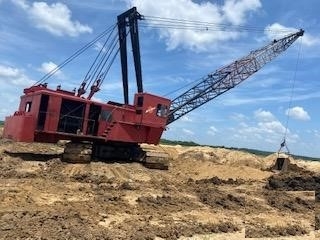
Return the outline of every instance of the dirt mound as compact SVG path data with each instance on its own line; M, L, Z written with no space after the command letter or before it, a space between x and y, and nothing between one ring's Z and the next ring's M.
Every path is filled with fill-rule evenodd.
M242 179L238 179L234 180L235 179L230 178L226 180L221 179L216 176L213 176L215 177L204 179L196 180L195 183L198 184L211 184L218 185L225 184L238 185L246 183L246 181ZM189 178L189 182L191 182L194 180L190 179Z
M15 169L16 167L19 163L19 161L15 159L8 159L4 157L0 156L0 178L2 179L13 178L17 176L17 172Z
M281 173L277 175L273 175L269 178L267 183L266 186L267 189L275 190L296 191L314 191L319 192L320 190L320 175L315 175L314 173L305 171L304 173L294 173L296 172Z
M0 200L0 239L118 239L122 240L141 239L217 239L216 234L220 233L218 239L244 239L244 228L247 236L298 236L294 239L300 239L311 232L316 221L316 227L320 225L319 214L309 214L316 211L310 191L307 195L288 192L279 192L274 189L285 190L289 187L266 187L273 178L286 183L293 176L302 178L316 176L311 172L287 173L287 177L268 171L261 170L264 165L263 159L246 153L234 152L225 149L159 146L173 157L168 171L146 169L139 163L114 163L94 162L87 164L66 164L56 157L50 160L27 158L16 155L2 153L3 150L16 147L22 155L32 149L34 154L59 153L59 146L31 144L13 145L9 142L0 141ZM318 178L311 180L316 184Z
M239 228L232 223L230 222L220 222L222 223L214 224L193 224L191 223L181 224L169 227L163 228L163 227L156 231L156 236L165 239L171 240L175 240L182 236L188 237L192 237L195 234L201 234L218 233L222 232L225 233L239 231ZM135 239L144 239L145 234Z
M187 198L182 198L174 197L167 195L164 195L160 196L155 196L157 197L149 196L143 196L139 197L136 201L141 208L152 209L153 211L157 211L160 209L166 212L177 212L181 211L185 209L193 209L197 208L198 205L191 201Z
M266 200L269 205L281 211L288 211L300 213L311 212L315 211L314 210L314 206L315 202L314 197L314 193L310 192L309 197L307 193L306 195L302 197L301 197L299 193L297 197L295 194L291 192L277 191L268 191L270 192L265 192L263 193Z
M76 173L75 175L71 176L71 180L72 179L75 181L87 183L93 183L98 185L104 183L112 183L113 181L106 176L101 175L97 175L88 173Z
M0 213L0 218L2 223L0 228L1 230L1 238L6 239L30 239L31 235L35 239L77 239L112 239L112 237L108 237L109 233L103 229L97 230L94 223L87 219L76 211L71 210L63 211L28 211L5 213Z
M245 202L245 197L238 193L231 193L222 191L215 186L218 185L224 184L235 185L239 185L245 182L242 180L232 180L234 179L223 180L215 177L208 179L203 179L194 181L189 178L188 185L194 188L194 191L202 203L207 205L214 209L219 208L227 209L232 210L244 210Z
M233 151L226 149L222 148L202 147L187 147L185 148L179 147L178 154L178 158L184 160L192 160L203 161L203 162L207 161L220 164L226 164L232 166L245 166L255 168L261 168L264 166L261 158L255 155L248 153L240 151Z
M229 193L222 192L216 191L207 192L207 193L199 189L198 194L199 198L201 202L210 206L215 209L216 208L221 208L231 210L244 210L245 204L245 197Z
M306 168L307 164L303 164L290 158L287 171L278 173L273 175L269 177L265 188L272 190L298 191L313 191L320 192L320 175L313 171L311 171ZM270 170L274 169L270 166Z
M178 176L185 176L196 180L208 178L215 176L221 179L227 180L228 178L237 179L243 179L247 181L251 179L259 179L263 180L269 177L272 173L269 171L260 171L263 166L263 159L248 153L237 151L233 152L233 151L221 148L203 147L186 147L178 146L174 147L171 146L164 149L169 149L169 152L174 152L176 154L171 163L170 171Z
M215 224L204 224L191 221L183 223L184 222L174 224L170 224L166 223L166 226L156 225L151 224L146 221L146 223L137 228L135 232L127 236L127 239L142 240L140 239L152 240L158 238L169 240L176 240L182 237L186 237L190 238L196 234L202 234L223 233L227 233L239 231L239 228L234 224L230 222L222 222ZM127 226L134 226L138 224L133 220L129 220L124 223Z
M316 214L315 217L315 230L320 230L320 214Z
M208 148L209 147L204 148L194 147L190 148L190 147L178 155L179 159L185 160L186 159L192 159L200 161L209 161L217 163L221 163L222 161L222 159L215 153L214 149Z
M271 237L271 238L287 236L300 236L308 233L307 232L302 226L298 225L290 225L288 226L268 226L250 227L246 228L245 235L246 238L256 238Z

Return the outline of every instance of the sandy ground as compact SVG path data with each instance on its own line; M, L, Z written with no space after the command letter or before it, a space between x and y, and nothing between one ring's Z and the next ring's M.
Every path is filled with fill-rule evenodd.
M172 155L169 171L147 169L138 163L115 163L93 162L89 164L68 164L60 161L59 154L64 150L56 145L28 144L14 144L0 139L0 239L159 239L246 239L315 239L319 237L320 220L320 208L317 202L320 163L292 160L293 166L289 172L281 173L268 170L275 160L275 154L265 158L246 153L216 148L200 147L158 146ZM12 149L28 152L42 153L42 155L33 154L11 155L3 152Z

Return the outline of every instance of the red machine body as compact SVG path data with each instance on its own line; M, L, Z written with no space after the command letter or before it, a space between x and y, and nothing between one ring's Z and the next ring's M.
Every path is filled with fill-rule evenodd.
M113 102L101 103L76 96L74 92L65 91L60 89L54 90L49 89L44 85L38 85L24 90L25 95L21 96L21 100L19 110L15 112L13 116L5 117L4 137L15 141L30 142L56 142L61 139L83 141L81 140L96 141L107 141L133 143L141 143L158 144L161 136L167 124L167 113L169 109L171 101L167 99L146 93L136 93L134 97L134 105L127 105Z
M111 57L116 42L111 42L108 52L102 49L77 91L65 91L59 87L55 90L50 89L42 82L48 78L40 79L40 84L24 89L24 94L21 98L19 109L11 116L5 118L4 137L15 141L30 142L56 142L60 140L70 140L76 142L86 141L92 143L94 156L98 156L118 157L128 148L128 153L123 155L132 158L136 155L139 143L158 144L166 126L199 107L238 85L288 48L297 39L304 34L303 30L286 36L254 51L232 63L213 72L202 78L200 82L179 96L172 100L146 93L143 90L138 29L138 21L145 18L137 12L135 7L118 16L118 39L108 37L106 43L110 39L119 40L119 47L123 87L124 103L109 102L101 103L90 99L99 90L111 63L106 62L115 58L118 51ZM130 34L137 92L134 96L133 104L129 104L128 87L127 38ZM92 83L89 94L83 98L90 83ZM109 152L117 152L111 156ZM93 45L92 41L87 47ZM66 61L59 66L64 66Z

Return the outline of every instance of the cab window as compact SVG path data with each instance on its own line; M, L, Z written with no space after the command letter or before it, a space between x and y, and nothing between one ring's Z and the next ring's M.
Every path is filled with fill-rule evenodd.
M28 101L30 102L27 102L25 108L25 112L30 112L31 110L32 102Z
M156 115L160 117L166 117L168 112L168 107L166 105L158 104L157 107Z

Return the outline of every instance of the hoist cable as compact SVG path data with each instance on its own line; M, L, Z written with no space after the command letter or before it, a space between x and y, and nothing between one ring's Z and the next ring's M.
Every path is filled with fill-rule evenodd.
M190 82L176 89L169 92L162 96L167 97L187 87L192 85L197 84L203 81L203 78L200 78L200 79L193 81Z
M109 71L114 61L120 50L120 49L119 47L116 51L116 52L112 58L111 61L107 67L105 72L103 73L103 77L102 75L100 86L102 84L105 79L105 78Z
M91 76L88 84L87 84L85 89L87 90L87 89L92 82L96 80L99 76L101 72L104 65L103 63L109 59L111 54L112 54L112 47L116 44L117 40L117 35L114 35L109 45L99 61L94 68L93 72ZM103 52L103 49L102 50Z
M114 60L118 53L120 48L116 51L116 53L111 57L112 54L114 51L117 45L117 41L114 41L114 43L112 47L111 46L110 55L109 53L106 59L103 63L99 70L98 74L97 75L97 79L101 77L99 76L102 76L101 79L99 86L100 85L102 84L105 77L109 71L109 70L111 66L114 61ZM110 56L111 60L104 72L104 69L110 58Z
M78 50L65 60L49 72L46 74L38 81L32 86L34 86L42 83L53 75L59 70L67 64L73 60L84 52L92 46L98 41L110 32L114 27L114 25L111 26L101 33L95 38L80 49Z
M168 25L171 24L190 25L197 26L208 26L225 27L229 27L227 28L233 27L249 29L258 29L259 31L259 28L253 27L243 26L239 25L225 24L216 23L200 21L193 20L179 19L171 18L153 17L149 16L145 16L145 18L144 19L150 22L159 23L167 23Z
M215 28L204 26L196 26L178 25L159 24L152 24L154 25L146 24L140 24L140 27L158 29L170 29L181 30L185 30L204 31L209 32L216 31L227 31L229 32L240 31L238 32L243 31L245 30L229 29L223 29L215 27Z
M106 76L115 60L115 59L118 54L120 50L120 43L119 46L115 53L111 59L111 60L107 66L103 74L102 73L101 81L99 85L100 87L101 85L105 79ZM110 57L112 52L113 52L117 45L117 41L115 41L115 43L112 48L111 52L108 58ZM128 36L129 32L129 30L126 34L126 38ZM107 61L105 61L103 68L106 65ZM103 69L102 67L101 71ZM101 74L101 73L102 72L98 73Z
M294 93L296 80L297 70L298 72L298 66L300 61L301 55L302 42L302 38L301 37L298 52L297 61L296 59L295 69L294 71L292 83L290 97L287 113L286 123L285 127L285 131L283 141L285 143L287 137L289 124L290 114L291 109L293 100Z
M144 20L149 24L149 27L160 28L167 28L165 27L181 29L188 28L192 29L193 28L197 29L197 27L205 28L205 30L224 31L236 31L234 30L241 31L262 32L269 31L267 32L287 33L292 31L286 30L274 30L257 27L240 25L217 23L202 21L191 20L171 18L167 18L150 16L144 16ZM141 25L145 26L142 21Z
M272 32L281 34L290 32L292 31L286 30L275 30L239 25L224 24L220 24L209 22L180 19L149 16L144 16L144 20L147 22L141 22L140 25L142 27L147 27L157 29L172 29L185 30L208 31L242 31L263 32ZM196 82L200 82L204 79L202 78L199 80L193 81L175 90L168 92L163 96L167 96L179 91L184 88L188 87Z
M114 26L111 33L108 36L106 40L102 46L100 50L98 55L96 57L94 61L90 67L87 73L84 78L83 82L86 82L88 78L88 75L90 79L90 77L89 73L90 74L93 67L94 67L100 56L103 52L104 50L105 52L105 47L113 33L117 25L114 25Z

